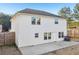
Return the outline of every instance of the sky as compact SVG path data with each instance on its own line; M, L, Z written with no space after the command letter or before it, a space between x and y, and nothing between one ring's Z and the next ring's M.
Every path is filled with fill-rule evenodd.
M73 9L75 5L75 3L0 3L0 12L2 12L6 14L15 14L16 12L26 8L37 9L37 10L41 10L53 13L54 14L58 14L58 12L61 8L66 7L71 7L69 8Z

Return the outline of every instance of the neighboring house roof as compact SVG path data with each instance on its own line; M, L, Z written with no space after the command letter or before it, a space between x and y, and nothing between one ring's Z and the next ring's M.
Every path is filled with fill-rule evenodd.
M17 12L18 13L23 13L36 14L41 15L50 16L61 17L61 16L55 15L51 13L44 11L32 9L27 8L22 10ZM62 17L62 18L63 18L64 17Z

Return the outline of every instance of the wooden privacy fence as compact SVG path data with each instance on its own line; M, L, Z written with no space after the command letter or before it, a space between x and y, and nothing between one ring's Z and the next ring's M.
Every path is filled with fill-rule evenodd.
M0 46L5 45L10 45L15 44L15 33L13 32L1 32L0 35Z
M68 35L71 39L71 40L75 41L79 41L79 28L72 28L74 29L69 29L68 31Z

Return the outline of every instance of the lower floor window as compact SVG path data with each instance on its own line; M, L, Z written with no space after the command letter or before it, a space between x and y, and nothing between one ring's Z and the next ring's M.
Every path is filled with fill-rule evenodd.
M47 33L44 33L44 40L47 40Z
M44 40L50 40L51 38L51 32L45 32L44 35ZM59 38L63 38L64 36L64 32L58 32L58 36ZM35 38L38 38L39 37L39 33L35 33Z
M63 38L64 36L64 32L59 32L58 34L59 38Z
M48 39L51 39L51 33L52 32L48 33Z
M44 33L44 40L52 39L51 38L51 32L48 32Z
M38 38L38 33L35 33L35 38Z

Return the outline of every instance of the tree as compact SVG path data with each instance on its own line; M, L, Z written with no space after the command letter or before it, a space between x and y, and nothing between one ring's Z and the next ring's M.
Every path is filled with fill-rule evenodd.
M0 14L0 25L1 23L3 27L3 31L8 31L11 27L11 23L10 22L11 16L1 13Z
M73 18L77 19L78 21L79 17L79 3L77 3L74 8L73 11Z
M67 26L69 27L73 20L72 19L72 12L70 8L71 7L65 7L63 8L59 11L59 15L63 17L67 20Z
M71 10L69 7L65 7L61 9L58 14L63 17L67 19L70 19L71 17L71 13L72 15Z

